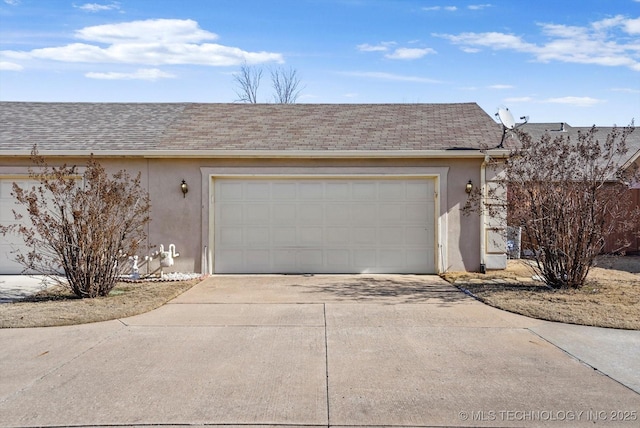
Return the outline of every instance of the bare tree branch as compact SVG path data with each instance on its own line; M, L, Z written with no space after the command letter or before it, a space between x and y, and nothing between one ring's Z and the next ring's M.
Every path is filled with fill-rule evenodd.
M31 156L36 168L29 168L30 178L39 184L25 189L14 183L12 193L30 221L30 225L17 223L9 226L0 225L0 235L15 232L22 236L29 250L26 254L18 253L16 259L27 271L39 273L67 287L79 297L86 298L108 295L118 279L128 268L127 256L135 254L142 242L146 239L145 226L150 221L149 212L150 204L148 195L141 185L141 176L132 177L124 170L109 176L93 156L89 158L82 182L76 166L50 167L34 148ZM63 271L67 281L62 280L58 274ZM14 216L18 219L22 216L14 210Z
M235 101L247 103L257 103L257 96L261 78L262 76L262 69L250 66L246 62L241 65L239 73L234 74L234 80L237 87L236 92L238 99Z
M282 104L291 104L295 103L300 94L302 87L300 87L300 81L296 70L292 68L286 70L282 68L273 68L271 72L272 85L274 90L274 102Z
M534 270L551 288L582 288L596 257L604 248L606 238L612 236L630 237L640 229L640 212L633 207L629 183L639 182L640 176L635 164L623 169L623 161L628 150L626 138L634 129L632 125L624 128L613 128L604 139L599 139L595 126L586 132L579 132L575 139L562 135L553 138L547 133L536 142L526 133L518 132L520 145L511 152L507 160L495 159L490 162L497 168L504 168L504 178L488 196L476 192L470 199L464 211L482 211L491 216L500 214L499 207L486 203L498 193L507 195L508 225L522 228L522 249L535 261ZM623 239L617 244L621 249L630 244Z

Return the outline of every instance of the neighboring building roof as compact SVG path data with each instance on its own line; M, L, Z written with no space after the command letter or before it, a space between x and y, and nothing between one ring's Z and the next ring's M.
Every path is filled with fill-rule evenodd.
M543 135L547 134L554 138L560 136L568 137L573 140L578 138L578 134L587 132L593 127L573 127L565 123L559 122L554 123L527 123L522 125L517 128L531 135L534 142L540 140ZM626 155L620 160L620 165L627 165L640 159L640 131L634 129L628 136L626 140L628 151ZM606 140L607 135L612 131L613 127L596 127L597 131L596 136L596 140L603 144Z
M206 104L66 103L0 102L0 149L14 152L29 151L35 143L40 151L55 152L93 151L97 154L102 151L209 151L310 151L417 151L494 148L500 143L501 127L475 103L439 104Z

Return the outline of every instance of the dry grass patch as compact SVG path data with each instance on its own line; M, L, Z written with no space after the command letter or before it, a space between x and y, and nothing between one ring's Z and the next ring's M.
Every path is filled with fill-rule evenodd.
M552 290L540 282L532 279L533 273L525 260L509 260L507 271L492 271L484 275L475 273L459 272L446 273L442 277L462 289L466 289L480 300L490 305L501 309L539 319L576 324L613 328L640 330L640 257L627 256L619 258L603 257L599 258L597 267L592 268L586 285L580 290Z
M80 299L74 296L68 289L58 286L47 289L19 302L0 304L0 328L41 327L71 325L89 323L123 318L144 313L159 307L197 284L202 279L194 279L189 281L118 283L109 296L90 299Z

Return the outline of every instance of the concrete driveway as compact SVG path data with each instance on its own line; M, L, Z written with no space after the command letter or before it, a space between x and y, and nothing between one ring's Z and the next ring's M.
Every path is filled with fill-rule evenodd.
M640 415L640 339L639 332L584 328L532 320L488 307L461 293L435 276L213 276L156 311L127 319L73 327L0 330L0 426L182 426L189 425L318 427L359 426L584 426L601 425L637 426Z

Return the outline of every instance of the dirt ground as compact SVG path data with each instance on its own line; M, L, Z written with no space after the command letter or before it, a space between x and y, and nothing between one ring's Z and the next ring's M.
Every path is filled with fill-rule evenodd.
M591 268L585 287L580 290L551 290L542 283L533 279L534 274L527 260L509 260L507 271L491 271L485 275L473 273L455 272L444 274L444 278L456 286L469 292L483 302L501 309L539 319L585 325L613 328L640 330L640 256L610 257L603 256L597 259L596 267Z

